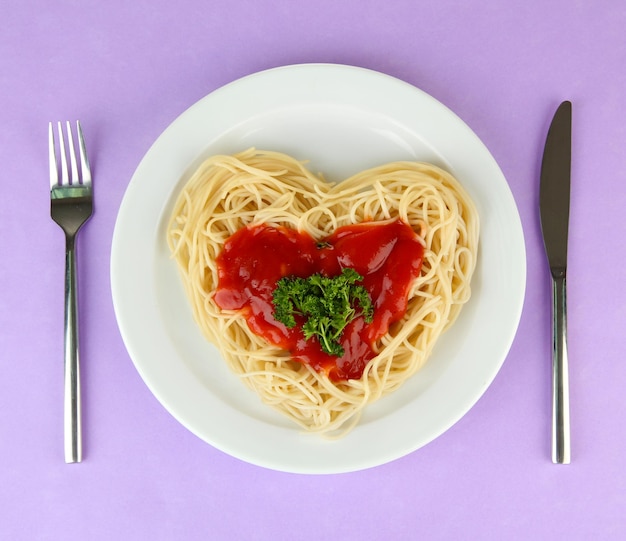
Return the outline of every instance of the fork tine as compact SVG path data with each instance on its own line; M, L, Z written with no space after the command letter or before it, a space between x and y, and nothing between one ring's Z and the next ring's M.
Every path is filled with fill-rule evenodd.
M81 126L79 121L77 121L77 130L79 145L81 165L82 179L83 185L90 187L92 181L91 176L91 172L86 150L84 138Z
M65 144L62 129L62 125L60 121L57 124L58 131L60 152L61 168L61 185L65 186L69 186L69 178L67 162Z
M58 168L55 151L54 140L54 132L52 122L49 122L48 139L49 137L49 160L50 180L50 184L51 188L55 187L58 183Z
M77 185L79 182L78 170L74 142L71 127L69 121L66 121L66 130L68 138L68 142L71 172L70 180L71 184Z

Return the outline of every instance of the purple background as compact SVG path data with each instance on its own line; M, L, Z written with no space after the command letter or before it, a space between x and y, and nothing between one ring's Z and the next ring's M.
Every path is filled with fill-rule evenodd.
M626 438L623 399L626 380L623 210L626 204L626 33L626 4L620 1L585 1L315 0L58 1L0 1L0 226L0 362L0 539L132 539L626 539L626 470L623 461ZM325 476L283 474L249 465L213 449L178 424L150 393L136 371L122 343L113 312L109 281L109 258L116 213L134 169L153 141L188 106L222 85L261 69L301 62L335 62L371 68L403 79L426 91L455 111L485 142L506 175L522 216L527 252L527 294L518 334L505 364L486 394L463 419L433 443L393 463L356 473ZM63 237L49 217L47 126L49 120L79 118L83 123L97 188L97 213L79 236L82 315L82 369L85 459L81 465L64 465L62 447L62 391ZM569 330L573 463L559 467L550 462L550 285L540 233L537 205L540 158L549 121L560 100L573 100L574 118L569 276Z

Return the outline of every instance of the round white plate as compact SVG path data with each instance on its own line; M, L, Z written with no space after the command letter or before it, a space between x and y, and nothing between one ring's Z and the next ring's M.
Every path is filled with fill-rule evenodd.
M167 410L187 428L214 447L250 463L277 470L305 473L331 473L352 471L379 465L410 453L436 438L463 416L487 389L506 357L518 326L524 297L526 264L523 234L517 208L503 174L482 142L456 115L427 94L400 80L370 70L340 65L312 64L282 67L248 76L209 94L178 117L155 142L138 167L128 187L118 215L113 240L111 264L112 293L117 320L128 352L145 383ZM426 366L398 391L368 407L356 428L341 440L327 441L305 433L265 405L229 371L216 349L204 340L194 322L174 262L170 259L165 239L165 227L176 195L200 161L216 153L234 153L250 147L284 152L309 162L309 167L333 182L388 161L412 159L431 162L449 170L466 188L477 205L481 221L481 243L471 299L452 328L442 336Z

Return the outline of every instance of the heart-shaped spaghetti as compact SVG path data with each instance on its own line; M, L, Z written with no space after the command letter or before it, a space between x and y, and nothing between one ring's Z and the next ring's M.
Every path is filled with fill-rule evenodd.
M281 153L251 149L233 156L219 155L207 159L188 181L176 202L168 228L168 243L179 268L197 323L208 340L215 344L228 364L263 400L309 431L335 436L344 434L356 424L365 406L398 388L424 364L438 338L456 319L462 306L470 297L470 283L477 257L479 222L474 204L456 179L439 167L419 162L393 162L362 172L336 184L328 183L308 170L302 162ZM340 227L367 222L387 222L399 219L415 231L424 248L421 272L410 287L406 311L373 346L377 354L367 363L361 378L336 381L306 364L292 359L289 353L252 332L240 310L221 310L214 300L218 279L218 257L230 237L244 227L261 224L296 230L322 240Z

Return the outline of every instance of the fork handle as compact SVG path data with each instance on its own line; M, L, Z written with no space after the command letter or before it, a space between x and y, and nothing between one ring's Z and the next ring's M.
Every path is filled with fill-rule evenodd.
M66 463L76 463L82 460L80 385L79 368L77 283L76 272L75 241L74 235L66 235L65 285L65 308L64 331L65 350L64 371L64 450Z

